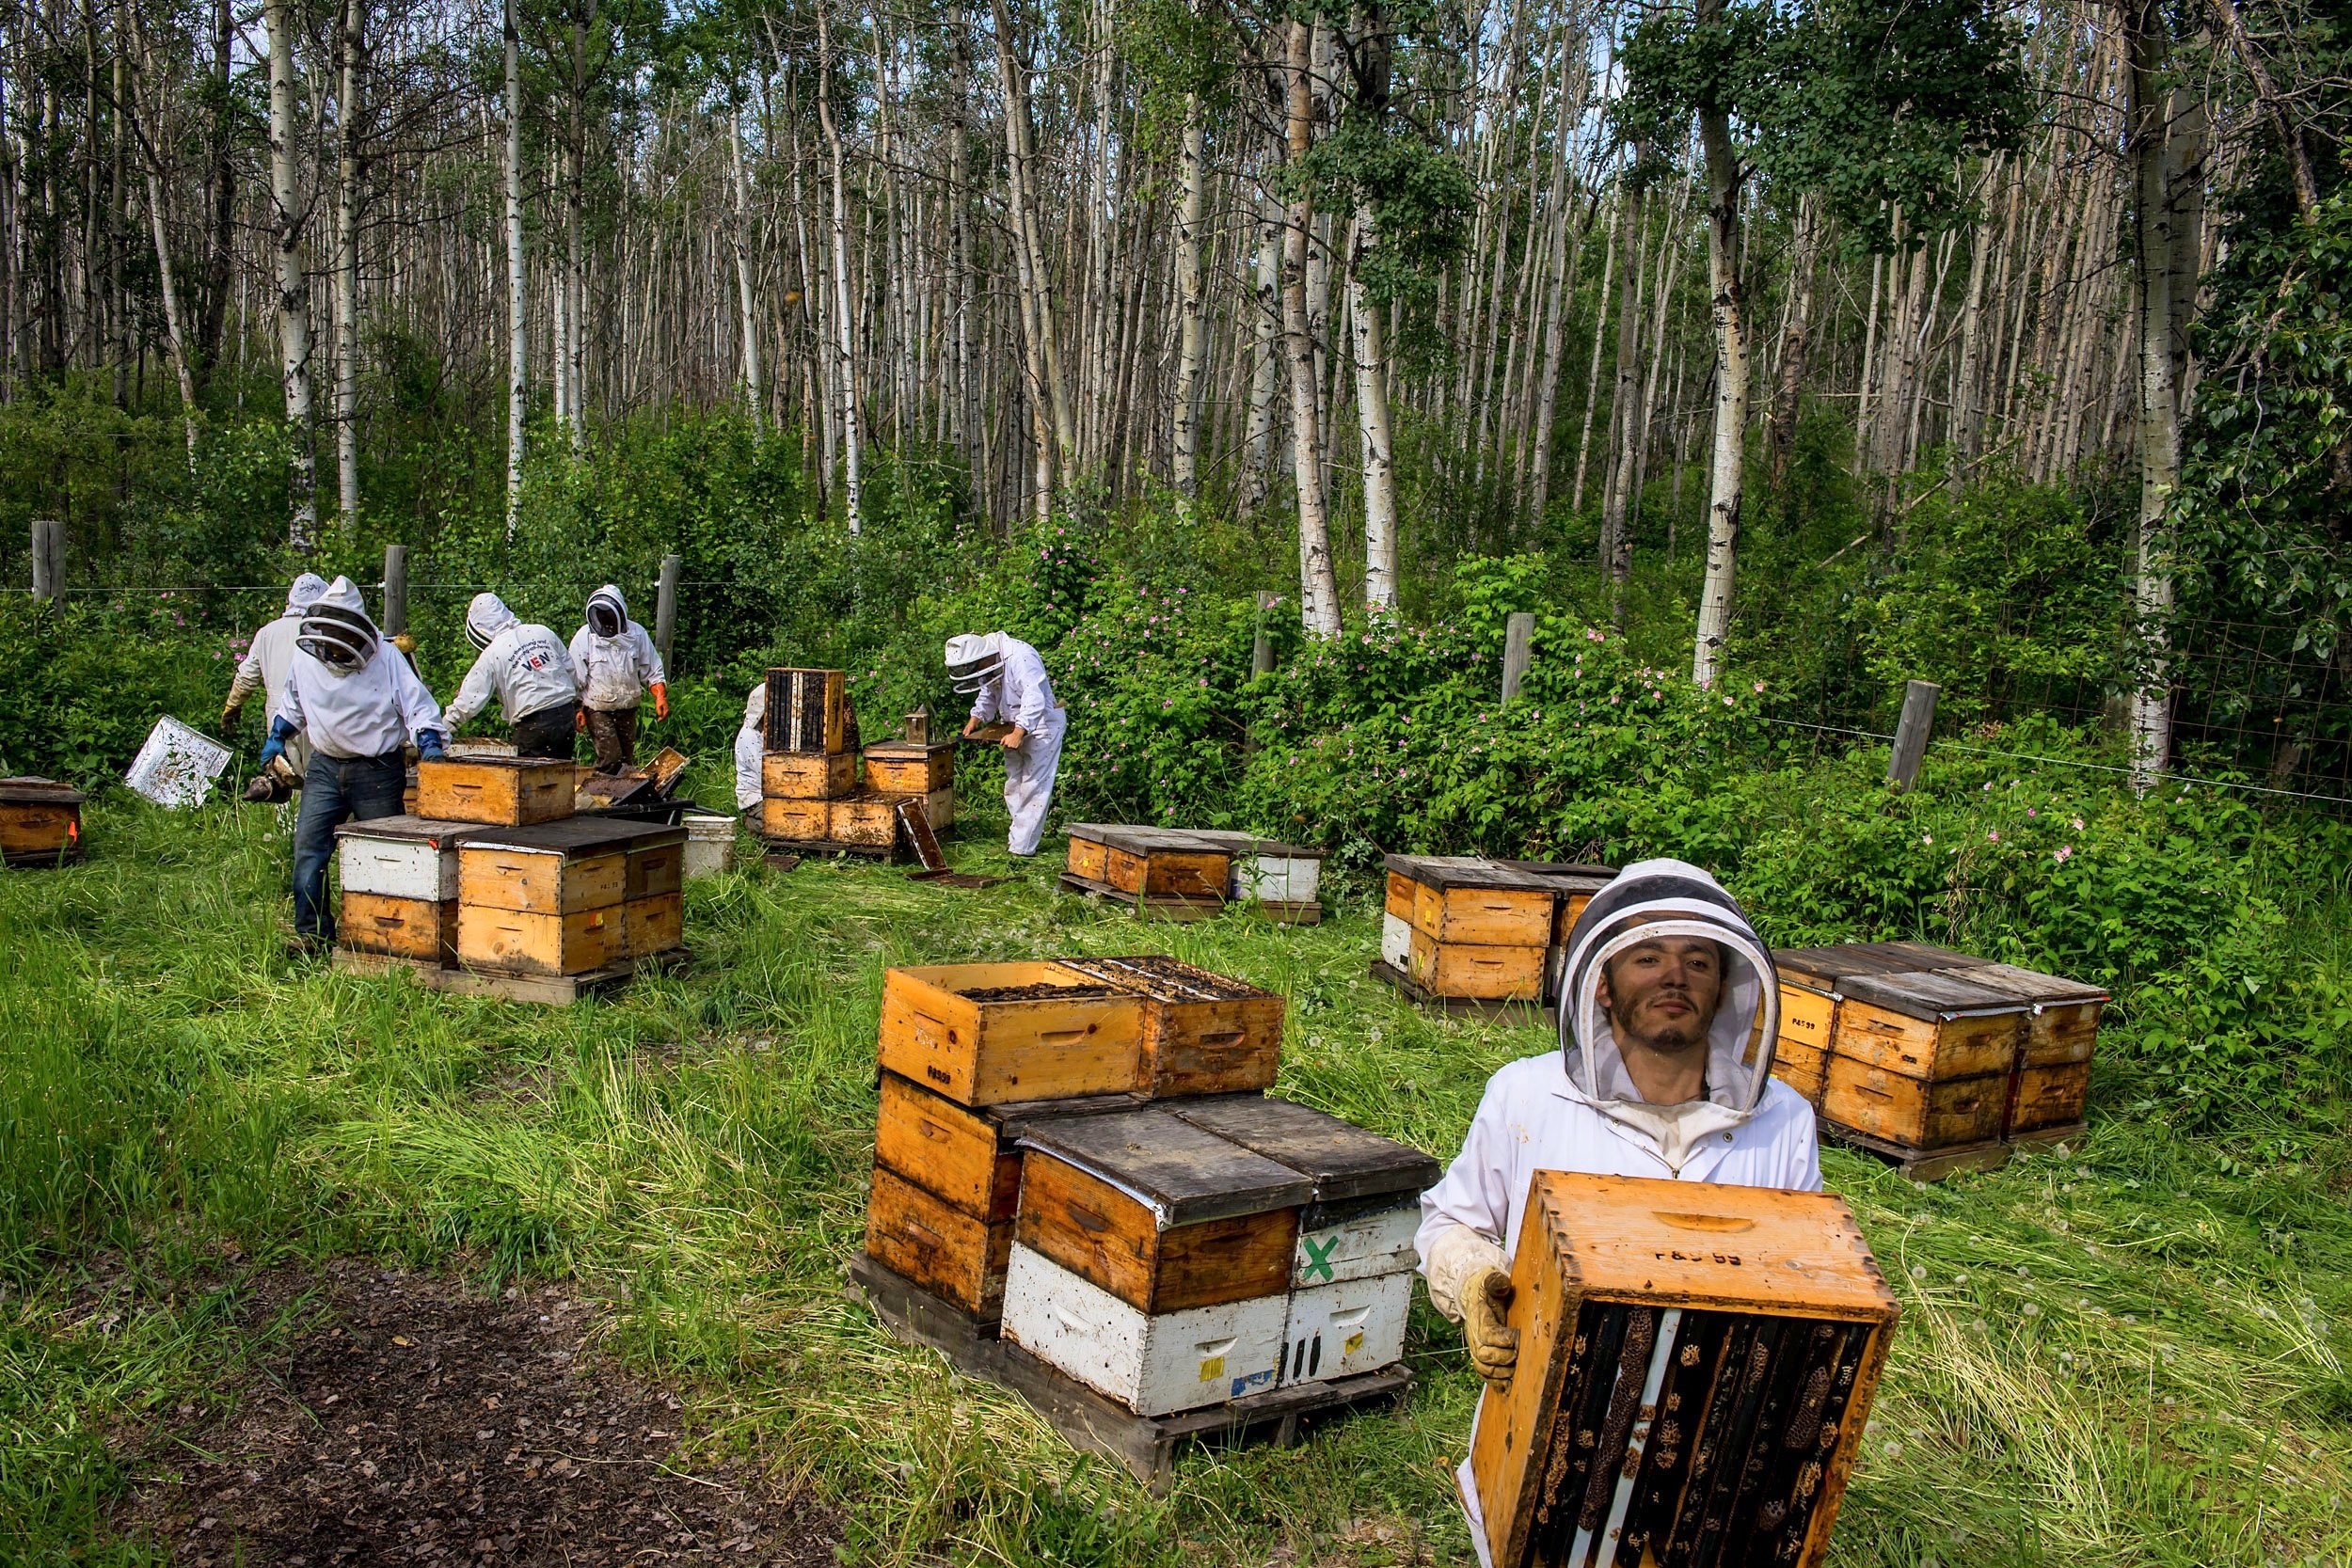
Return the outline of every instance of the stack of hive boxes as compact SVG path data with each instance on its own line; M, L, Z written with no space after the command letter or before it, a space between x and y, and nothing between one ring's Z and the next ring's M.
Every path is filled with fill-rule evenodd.
M851 739L854 728L843 671L776 667L768 671L761 829L766 837L803 843L836 841L833 805L855 795L858 756Z
M2104 991L2091 986L1920 942L1899 942L1775 951L1781 984L1781 1021L1773 1072L1812 1101L1834 1128L1908 1151L1953 1150L2020 1139L2061 1136L2082 1121Z
M1558 960L1573 925L1590 899L1615 873L1609 867L1536 862L1505 862L1466 857L1388 855L1381 958L1391 979L1402 978L1431 996L1493 1002L1552 1002Z
M1263 1097L1278 1068L1283 1003L1274 994L1160 957L893 969L886 977L881 1035L882 1094L867 1254L1069 1377L1146 1417L1213 1404L1290 1382L1326 1380L1389 1366L1401 1356L1419 1194L1438 1174L1429 1157L1307 1108Z
M918 708L906 716L900 739L872 743L864 749L865 792L886 804L895 812L901 803L920 802L929 825L936 833L952 826L955 812L956 740L937 740L931 735L928 711Z
M338 939L346 949L437 967L456 966L510 974L578 976L681 945L685 829L619 817L572 815L577 769L570 763L507 757L471 757L419 764L419 815L346 824L338 830L342 902Z
M1240 832L1146 827L1102 823L1072 823L1064 830L1071 840L1064 881L1084 891L1102 894L1148 911L1175 915L1215 913L1230 902L1254 902L1278 918L1310 925L1320 920L1319 876L1324 852Z

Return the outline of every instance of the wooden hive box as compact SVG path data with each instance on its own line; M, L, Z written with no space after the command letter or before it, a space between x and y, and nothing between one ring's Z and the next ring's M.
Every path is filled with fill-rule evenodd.
M2098 987L2011 965L1991 964L1947 972L1951 976L2016 997L2032 1007L2005 1132L2018 1134L2074 1125L2083 1120L2100 1018L2109 995Z
M577 771L575 765L560 760L485 755L460 759L419 762L415 816L429 818L505 826L533 825L569 817L575 811Z
M1034 1123L1023 1132L1024 1161L1015 1240L1149 1317L1286 1293L1292 1277L1299 1209L1312 1198L1312 1180L1155 1106L1128 1112Z
M831 830L831 800L786 799L770 796L763 799L760 814L760 831L767 837L798 841L823 841L829 837Z
M772 750L762 758L762 786L765 799L802 801L824 801L850 794L856 788L857 756L850 752L820 752Z
M1483 1391L1470 1458L1495 1568L1703 1562L1729 1568L1814 1568L1822 1561L1899 1311L1844 1202L1829 1195L1544 1172L1535 1175L1514 1258L1509 1323L1519 1332L1518 1366L1507 1384Z
M1535 1001L1541 996L1547 979L1549 948L1546 944L1515 945L1439 942L1417 927L1411 932L1406 974L1434 995L1496 1001Z
M1116 889L1138 896L1169 897L1223 902L1231 878L1232 856L1228 850L1188 832L1138 826L1077 824L1071 827L1074 860L1080 841L1098 843L1103 847L1100 875L1071 867L1077 875L1091 876Z
M639 958L675 951L683 945L683 892L673 892L628 899L624 906L624 943L628 957Z
M437 967L451 967L457 961L460 906L456 899L441 902L388 896L345 889L342 895L336 924L337 944L351 951L389 956Z
M1506 860L1495 863L1505 868L1527 875L1551 889L1555 897L1550 942L1554 947L1565 946L1573 926L1592 898L1618 876L1618 868L1596 863Z
M1122 1095L967 1109L886 1070L882 1078L876 1148L876 1179L868 1213L866 1251L880 1262L977 1319L993 1320L999 1314L1018 1202L1022 1159L1016 1141L1023 1127L1039 1118L1132 1108L1139 1101Z
M1229 898L1280 904L1318 903L1320 872L1325 851L1237 832L1195 829L1186 832L1232 855L1232 866L1226 894Z
M626 920L633 859L643 886L670 880L682 862L685 829L622 817L582 816L512 831L471 834L460 847L458 956L467 964L527 974L580 974L633 956ZM662 935L667 900L682 901L675 891L647 895L648 941ZM673 940L637 952L665 951L678 944Z
M1383 959L1436 995L1498 1001L1534 1001L1544 989L1553 922L1554 891L1533 876L1477 858L1391 855L1386 860L1389 882L1383 920Z
M1832 1123L1909 1148L1939 1148L1997 1140L2006 1125L2012 1079L2026 1037L2029 1008L2015 998L1946 973L1851 974L1841 980L1834 1046L1826 1065L1820 1112Z
M1003 1336L1061 1373L1145 1417L1166 1416L1269 1391L1279 1384L1293 1298L1281 1293L1153 1315L1148 1314L1017 1241L1010 1249L1004 1301Z
M29 865L78 859L82 850L81 808L87 799L82 792L59 782L31 775L0 779L0 862Z
M474 825L404 816L342 824L336 831L341 903L338 924L338 944L351 950L387 955L444 967L455 962L460 889L459 848L469 836L497 831Z
M1155 1096L1218 1094L1263 1089L1272 1085L1279 1069L1285 1004L1279 994L1161 956L1058 960L1064 967L1143 998L1139 1091Z
M973 1106L1134 1091L1140 1079L1142 998L1056 963L1012 962L892 968L885 973L878 1051L882 1067L961 1104Z
M892 797L930 796L938 791L954 789L956 742L922 743L902 740L870 743L864 751L866 787Z
M850 753L852 750L850 740L850 710L844 671L780 667L769 669L765 746L767 752Z
M834 842L866 847L888 849L896 841L899 826L896 800L863 789L856 794L828 802L826 838Z

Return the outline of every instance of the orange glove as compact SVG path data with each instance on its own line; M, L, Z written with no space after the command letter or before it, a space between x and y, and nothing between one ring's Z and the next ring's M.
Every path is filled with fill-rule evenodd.
M583 706L576 710L575 719L575 725L576 731L584 732L587 727L586 710Z
M650 688L655 705L656 720L666 720L669 711L666 691L666 685L662 683L655 683Z

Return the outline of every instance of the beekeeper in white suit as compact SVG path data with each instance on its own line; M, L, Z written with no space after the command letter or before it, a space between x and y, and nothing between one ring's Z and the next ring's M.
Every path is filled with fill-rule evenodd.
M767 685L764 679L755 683L748 693L742 722L734 744L736 778L735 795L739 812L755 812L760 808L764 794L765 718L767 709Z
M1041 839L1067 724L1066 711L1057 704L1041 657L1035 647L1001 632L952 636L946 644L945 660L955 690L975 697L972 712L961 732L968 737L982 726L1003 721L1011 726L1000 740L1005 753L1005 800L1010 818L1009 847L1014 856L1034 856Z
M246 701L258 689L263 692L267 711L274 713L284 696L301 616L326 590L328 583L315 573L304 572L293 581L281 615L257 629L235 673L220 716L224 734L234 723ZM298 779L308 768L308 743L298 735L288 739L284 752L289 765Z
M1558 1051L1507 1064L1491 1077L1459 1155L1424 1197L1416 1244L1433 1305L1462 1326L1474 1366L1490 1383L1507 1385L1517 1362L1517 1331L1507 1325L1511 1259L1534 1173L1544 1170L1817 1191L1820 1186L1814 1113L1800 1094L1770 1076L1778 1017L1777 982L1770 953L1730 895L1700 867L1663 858L1631 864L1590 901L1570 933L1562 978ZM1483 1513L1467 1459L1456 1475L1481 1564L1489 1564ZM1742 1060L1760 1015L1762 1046L1753 1063Z
M508 737L521 757L569 760L574 754L574 735L580 693L569 650L548 626L522 622L496 594L484 591L470 601L465 622L467 636L480 653L443 715L453 733L496 698L508 727Z

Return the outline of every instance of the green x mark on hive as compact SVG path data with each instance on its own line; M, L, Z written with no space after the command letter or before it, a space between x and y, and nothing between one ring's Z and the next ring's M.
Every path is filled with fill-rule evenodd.
M1306 1277L1310 1278L1320 1277L1328 1281L1334 1277L1329 1259L1341 1238L1335 1235L1326 1240L1320 1246L1311 1238L1301 1238L1301 1245L1307 1255Z

